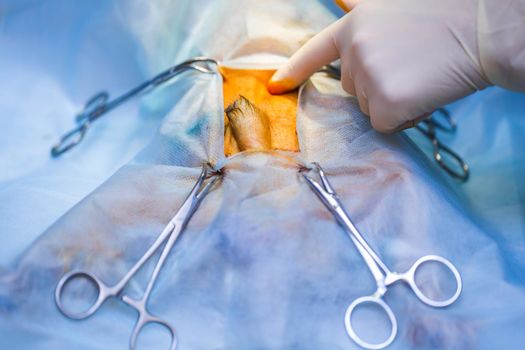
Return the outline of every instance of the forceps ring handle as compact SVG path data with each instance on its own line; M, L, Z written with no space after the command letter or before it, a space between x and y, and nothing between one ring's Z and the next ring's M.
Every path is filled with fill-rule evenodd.
M75 320L79 320L87 318L91 316L99 309L106 299L115 295L113 288L109 287L94 275L88 272L76 270L67 273L60 279L55 290L55 302L59 310L67 317ZM95 286L98 294L96 299L87 310L79 312L73 312L68 310L64 305L62 301L65 286L74 279L79 279L82 278L88 280L91 284Z
M374 295L366 296L355 299L348 307L345 314L345 327L348 335L355 343L364 348L369 349L382 349L390 345L396 337L397 331L397 321L391 309L381 298ZM377 305L382 308L388 317L391 325L391 332L387 339L379 343L371 343L364 340L356 333L352 325L352 315L357 306L367 303L372 303Z
M406 273L400 278L407 282L415 294L423 303L433 307L445 307L455 302L460 296L462 289L462 281L458 270L450 261L440 256L434 255L427 255L418 259ZM418 269L423 265L430 262L439 264L443 266L453 274L456 284L456 289L452 296L444 300L439 300L433 299L425 295L419 287L415 279L415 275Z
M68 132L62 136L57 144L53 146L51 150L51 154L53 157L57 157L71 149L80 143L83 139L87 131L91 124L87 121L80 124L72 130Z
M130 340L130 350L135 350L137 347L137 339L140 333L146 325L151 324L157 324L165 328L169 331L171 338L171 342L169 350L175 350L177 347L178 341L175 329L171 325L164 321L153 316L148 313L140 313L139 317L132 332Z
M433 154L434 158L439 165L450 175L455 178L463 182L467 181L470 175L470 171L468 165L458 154L448 147L444 145L436 139L432 139L433 150ZM444 158L443 153L447 154L456 161L459 168L459 170L456 170L446 162Z
M106 91L101 91L90 98L86 103L82 112L75 117L77 127L62 136L58 143L52 147L51 153L53 157L57 157L71 149L80 143L83 139L92 122L104 112L110 95Z

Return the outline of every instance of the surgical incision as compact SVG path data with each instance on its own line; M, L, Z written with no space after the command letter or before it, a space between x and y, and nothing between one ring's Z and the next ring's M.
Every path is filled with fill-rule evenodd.
M255 150L259 151L270 150L299 151L296 129L297 92L276 96L269 94L266 88L266 83L273 73L273 70L251 70L220 67L224 82L223 86L225 117L225 137L224 148L225 154L229 156L242 151Z

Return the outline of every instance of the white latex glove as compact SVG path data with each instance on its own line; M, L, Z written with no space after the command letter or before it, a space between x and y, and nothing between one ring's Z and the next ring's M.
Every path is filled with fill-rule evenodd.
M508 89L519 91L525 91L525 0L479 0L478 15L478 38L481 63L484 71L492 83Z
M491 85L491 76L486 74L480 56L478 37L478 20L493 23L483 27L488 34L484 36L483 47L488 47L492 56L486 60L495 76L513 76L509 73L514 68L521 76L506 87L525 88L525 12L513 17L515 25L506 29L506 34L500 31L506 24L506 17L501 12L498 20L488 21L491 14L483 9L496 7L507 14L518 8L525 9L525 0L363 0L338 0L345 4L347 9L352 11L310 40L278 70L268 84L269 92L278 94L295 88L321 67L337 59L341 59L342 86L349 93L357 97L362 111L370 116L372 126L380 132L392 132L412 126L423 116L433 112L436 108ZM502 53L497 43L486 44L495 38L494 32L507 40ZM514 66L505 70L505 57L518 54ZM504 11L498 5L503 3L508 5Z

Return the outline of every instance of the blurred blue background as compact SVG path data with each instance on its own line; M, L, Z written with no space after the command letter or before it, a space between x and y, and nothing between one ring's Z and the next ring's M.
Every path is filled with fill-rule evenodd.
M58 159L50 159L49 150L63 132L72 127L75 114L92 94L104 88L114 97L149 77L142 63L143 49L130 34L116 6L126 0L105 1L33 0L4 0L0 4L0 230L4 244L0 244L0 264L10 263L24 248L24 243L37 236L59 217L142 149L154 133L164 112L141 105L139 100L133 100L96 123L83 143L73 152ZM451 181L451 186L478 218L479 223L503 238L501 242L503 249L524 255L523 241L525 234L525 95L496 88L489 89L448 106L460 126L456 135L441 135L445 143L457 151L471 165L472 177L465 185ZM415 140L432 162L428 141L409 130L408 135ZM325 6L338 16L343 14L332 1L324 0Z

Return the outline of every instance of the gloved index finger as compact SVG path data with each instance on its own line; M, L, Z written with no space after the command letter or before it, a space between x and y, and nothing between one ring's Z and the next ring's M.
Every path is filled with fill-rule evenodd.
M268 91L273 94L280 94L295 89L319 69L324 66L339 58L339 51L337 47L335 37L336 32L340 25L341 18L329 26L312 38L302 47L281 67L277 71L272 77L268 83Z

